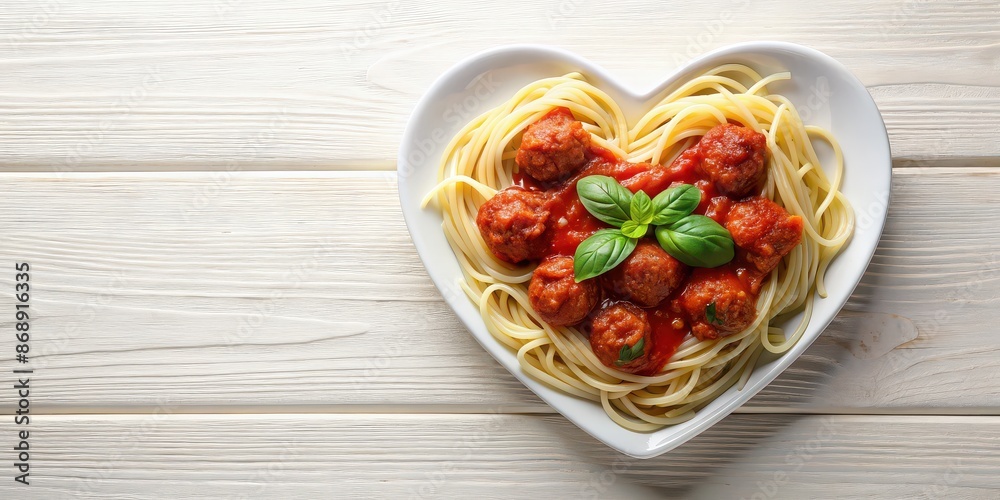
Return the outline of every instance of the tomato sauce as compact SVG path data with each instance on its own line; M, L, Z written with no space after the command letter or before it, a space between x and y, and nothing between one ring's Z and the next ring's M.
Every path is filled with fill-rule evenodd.
M647 363L638 374L648 376L657 374L675 353L690 331L686 321L682 314L669 306L673 303L672 297L667 299L658 307L647 309L647 316L652 329L652 349Z
M589 213L580 201L576 189L577 181L589 175L604 175L612 177L621 182L651 170L653 166L648 164L634 163L619 160L609 151L602 148L592 147L589 156L589 162L580 172L554 189L549 190L550 201L547 206L550 212L549 220L553 222L548 231L550 243L549 250L545 256L562 255L573 256L579 244L599 230L609 226ZM542 190L543 186L529 177L517 173L514 177L515 184L525 188Z

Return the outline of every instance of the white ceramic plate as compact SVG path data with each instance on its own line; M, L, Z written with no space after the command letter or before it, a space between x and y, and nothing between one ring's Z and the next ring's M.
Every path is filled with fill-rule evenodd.
M452 308L483 347L527 387L580 428L611 447L633 457L648 458L667 452L713 425L748 400L787 368L826 328L850 296L862 276L874 252L882 230L889 200L891 159L886 129L876 106L863 85L845 67L821 52L794 44L771 42L753 42L722 48L698 58L648 91L633 91L614 79L607 71L569 52L542 46L511 46L490 50L464 60L440 77L417 105L406 128L398 157L399 191L403 215L416 248L430 276ZM677 85L706 70L724 63L743 63L763 74L791 70L793 80L768 86L771 91L786 96L796 105L805 122L830 129L842 146L846 167L843 190L859 218L853 239L827 271L828 298L816 301L814 313L802 340L783 356L760 360L743 390L730 389L697 413L693 420L647 434L626 430L609 419L599 404L564 394L534 380L520 370L515 354L490 336L475 305L459 292L457 284L462 278L458 263L441 230L442 218L438 210L419 208L420 201L436 183L437 169L444 148L458 130L473 117L505 101L521 87L538 79L578 71L617 100L631 123ZM829 151L818 148L822 160L830 157Z

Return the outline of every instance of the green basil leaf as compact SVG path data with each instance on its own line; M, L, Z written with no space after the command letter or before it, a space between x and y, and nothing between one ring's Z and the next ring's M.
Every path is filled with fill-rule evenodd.
M616 267L628 257L636 247L637 239L625 237L618 229L602 229L579 244L574 255L574 267L575 281L578 282L598 276Z
M644 353L644 338L640 338L634 346L623 345L619 353L619 359L614 363L618 366L621 366L641 357Z
M717 309L716 302L714 301L707 306L706 311L706 318L709 324L722 325L723 323L717 316Z
M644 352L644 342L645 338L640 338L636 343L636 344L631 347L631 356L632 360L636 359L642 356Z
M630 346L626 345L623 345L619 352L619 359L615 361L615 366L621 366L625 364L630 361L629 357L631 353Z
M663 249L673 257L690 266L711 268L720 266L731 261L735 254L734 243L730 234L725 228L707 216L699 215L690 215L672 224L658 227L655 232L655 236Z
M641 224L647 224L651 223L654 215L653 205L651 200L647 194L643 191L638 191L633 195L630 206L630 216L632 221Z
M693 212L701 202L701 191L695 186L688 184L684 184L663 191L652 200L654 215L651 223L655 225L662 225L673 224Z
M621 231L626 237L633 238L641 238L648 232L648 224L640 224L633 220L629 220L624 222L621 227Z
M614 179L608 176L592 175L579 180L576 187L579 198L586 209L593 215L604 222L619 228L625 221L630 220L630 208L632 197L632 193L622 186Z

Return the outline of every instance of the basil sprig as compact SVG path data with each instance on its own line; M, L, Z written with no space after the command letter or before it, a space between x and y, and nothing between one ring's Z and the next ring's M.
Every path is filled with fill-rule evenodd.
M615 361L615 366L622 366L644 355L644 338L640 338L633 346L623 345L619 353L619 359Z
M705 316L708 323L718 325L723 325L723 322L718 318L716 302L714 301L707 306Z
M581 242L574 256L574 274L577 282L598 276L616 267L630 255L640 239L654 226L656 239L667 253L685 264L696 267L717 267L730 261L734 255L734 243L728 231L709 217L691 214L701 202L701 192L696 186L685 184L667 189L652 199L642 190L634 194L610 177L598 175L585 177L577 182L577 192L583 206L593 215L614 228L603 229Z

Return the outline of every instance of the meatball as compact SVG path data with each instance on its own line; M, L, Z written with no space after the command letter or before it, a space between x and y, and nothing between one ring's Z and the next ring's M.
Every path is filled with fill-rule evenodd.
M521 171L539 181L546 182L554 181L568 176L587 163L586 154L590 147L591 138L589 132L583 129L581 122L574 119L572 113L566 108L557 108L526 128L515 159Z
M790 215L786 210L770 200L762 197L753 197L733 204L726 218L725 227L731 234L735 243L741 250L745 260L763 274L767 274L777 267L781 259L789 253L801 241L803 226L802 217Z
M516 187L511 187L500 191L480 207L476 221L486 245L498 259L511 263L518 263L526 260L540 258L548 246L545 234L549 212L546 206L547 197L543 192L531 191Z
M665 252L657 243L643 239L628 258L620 265L602 277L605 287L621 297L644 307L654 307L668 297L683 281L688 271L688 267Z
M742 331L751 325L756 317L755 303L752 296L734 273L721 269L700 268L695 270L677 300L678 307L689 316L693 334L700 340L713 339Z
M677 178L685 175L682 169L675 166L676 163L668 167L646 163L637 163L634 174L620 181L621 185L633 193L637 192L641 190L654 197L658 194L670 188L684 184L684 182L678 181ZM627 175L630 171L625 171Z
M740 198L758 190L766 178L766 157L767 153L766 138L763 134L741 126L726 123L712 128L702 138L698 144L699 151L702 157L697 170L709 177L720 193L735 198Z
M590 341L593 352L604 365L626 372L635 373L642 371L647 363L651 349L651 327L645 311L631 302L617 302L602 308L594 317L590 325ZM632 356L622 357L624 347L635 349L636 343L643 341L641 352L631 352Z
M584 320L597 303L599 298L599 291L596 281L592 279L576 282L574 276L574 261L572 257L564 256L551 256L542 261L534 271L528 288L529 302L532 307L544 321L553 326L566 326L579 323Z

